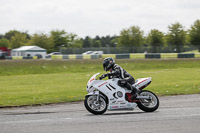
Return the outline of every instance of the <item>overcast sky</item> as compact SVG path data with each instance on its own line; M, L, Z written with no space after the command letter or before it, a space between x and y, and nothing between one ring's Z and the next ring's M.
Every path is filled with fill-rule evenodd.
M101 36L112 35L119 35L121 30L127 28L134 25L140 27L146 34L152 29L157 29L166 33L169 25L176 22L180 22L186 29L190 27L197 19L200 19L200 0L0 0L0 34L4 34L4 33L14 29L21 31L26 31L30 34L41 32L48 33L53 29L63 29L67 32L75 33L80 37L84 37L88 35L92 37L97 35Z

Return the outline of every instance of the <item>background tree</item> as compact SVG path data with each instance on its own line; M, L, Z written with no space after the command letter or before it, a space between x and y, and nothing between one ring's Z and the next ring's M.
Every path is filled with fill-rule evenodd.
M13 36L18 33L22 33L16 30L11 30L7 32L6 32L4 36L4 38L9 39L7 40L11 40L12 36Z
M42 48L47 49L47 52L51 52L55 51L53 50L55 43L54 45L54 41L52 37L50 37L47 35L43 33L39 34L35 34L32 36L30 42L29 40L29 45L38 46Z
M67 34L64 30L53 30L49 33L51 34L50 37L53 38L54 43L55 45L54 46L54 50L58 51L60 46L67 46L68 42L68 37L66 37L66 33Z
M23 33L15 33L15 35L11 37L10 43L9 44L9 48L14 49L14 48L18 48L18 47L27 45L27 44L29 40L27 39L27 35Z
M163 40L164 34L158 30L154 29L153 31L152 29L148 35L147 39L147 43L151 45L152 47L152 51L153 53L157 53L158 51L158 47L160 50L161 45L162 47L164 43L164 38Z
M83 39L82 40L84 49L85 48L93 46L92 45L92 39L88 36L87 36Z
M83 43L81 39L75 39L75 40L71 42L71 44L70 48L82 48Z
M67 45L66 43L65 47L70 48L81 48L83 46L83 42L82 41L76 34L70 33L68 34L66 34Z
M136 26L133 26L128 29L123 29L120 33L120 35L118 39L118 46L121 47L126 47L137 46L141 46L144 42L144 33L141 29L140 31L140 28ZM137 50L138 49L134 50L137 51Z
M8 47L9 45L9 40L5 39L7 38L4 38L0 39L0 47Z
M184 45L186 44L186 32L183 27L180 23L177 23L173 24L169 26L168 27L169 31L167 35L167 42L169 46L173 46L175 49L174 48L175 52L176 52L180 53L183 46Z
M98 36L96 36L92 41L92 47L101 47L102 46L101 42L101 38Z
M0 34L0 39L4 38L4 35L2 34Z
M14 35L19 33L20 34L24 34L26 37L26 39L30 39L30 35L26 32L22 32L15 30L11 30L7 32L6 32L4 36L4 38L5 38L9 40L11 40L11 39Z
M193 25L191 26L191 30L189 30L189 36L190 40L189 38L191 44L197 46L199 50L200 53L200 20L196 20L198 21L195 21Z
M111 36L107 35L107 36L101 38L101 43L102 47L107 47L108 46L112 47L116 47L117 42L116 38L118 37L116 36Z
M95 40L94 38L92 45L94 47L98 48L102 46L101 43L101 41L99 40Z

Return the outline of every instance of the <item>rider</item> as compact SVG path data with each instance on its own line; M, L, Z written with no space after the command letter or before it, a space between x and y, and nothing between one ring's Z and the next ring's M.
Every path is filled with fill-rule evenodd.
M117 64L115 64L115 60L113 58L109 57L103 60L103 67L105 71L110 71L109 73L103 74L100 78L100 79L104 78L108 76L109 79L115 78L119 78L120 80L118 81L118 85L121 87L126 87L127 89L132 91L132 95L131 99L133 100L136 99L137 95L137 89L132 86L135 82L134 78L127 72L121 67Z

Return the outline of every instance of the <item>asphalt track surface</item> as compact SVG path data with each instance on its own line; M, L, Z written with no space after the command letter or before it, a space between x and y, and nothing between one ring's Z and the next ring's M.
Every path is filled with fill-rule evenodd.
M158 110L152 113L146 113L138 109L138 108L132 111L108 111L103 115L93 115L87 112L82 102L61 104L50 105L30 107L12 108L0 109L0 133L125 133L190 133L200 133L200 94L196 94L194 95L185 95L175 96L159 97L160 101L160 106Z

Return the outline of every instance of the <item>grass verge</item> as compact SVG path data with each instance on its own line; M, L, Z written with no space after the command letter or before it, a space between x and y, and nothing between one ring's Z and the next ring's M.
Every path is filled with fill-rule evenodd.
M59 60L49 61L41 60L37 61L33 60L34 61L0 61L0 106L11 106L28 105L41 104L54 103L83 100L86 93L86 85L89 78L95 73L99 72L104 73L102 69L101 60ZM158 95L166 95L187 94L200 93L200 59L175 59L171 60L117 60L116 62L120 65L136 78L148 77L152 77L153 82L146 89L150 90L154 92Z

